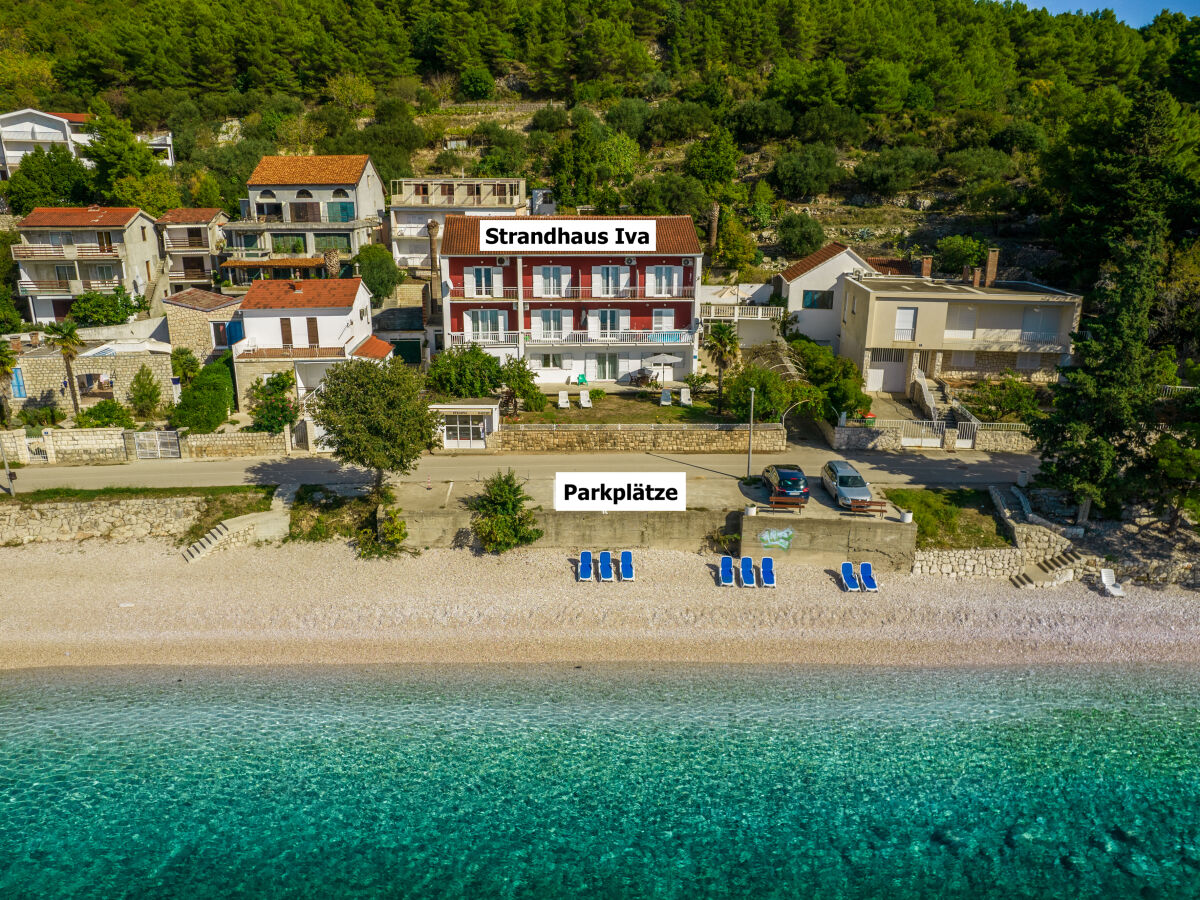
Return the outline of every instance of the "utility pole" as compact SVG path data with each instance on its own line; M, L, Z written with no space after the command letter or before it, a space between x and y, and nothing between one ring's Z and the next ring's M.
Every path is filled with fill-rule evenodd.
M750 402L749 433L747 463L747 479L752 477L751 473L753 464L752 459L754 412L755 388L750 387Z

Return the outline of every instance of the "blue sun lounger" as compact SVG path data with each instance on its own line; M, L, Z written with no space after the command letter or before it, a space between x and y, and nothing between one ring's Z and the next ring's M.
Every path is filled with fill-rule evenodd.
M742 587L749 588L753 588L757 587L757 581L752 558L748 556L743 556L740 560L739 576Z
M762 587L767 588L776 588L776 583L772 557L763 557L760 566L760 575Z
M865 591L870 592L878 592L878 586L874 578L872 564L868 562L862 562L860 565L860 577L862 585Z
M614 575L612 561L612 555L610 551L602 551L599 556L599 564L600 580L603 582L610 582L614 581Z
M851 592L858 592L860 588L852 563L847 561L842 563L840 569L840 574L841 580L844 590Z
M595 571L592 551L580 551L578 566L577 580L590 582L595 580Z
M734 568L732 556L721 556L719 571L720 577L720 583L722 587L730 587L734 585Z
M635 580L635 576L632 552L627 550L621 552L619 559L620 565L620 579L624 582L630 582Z

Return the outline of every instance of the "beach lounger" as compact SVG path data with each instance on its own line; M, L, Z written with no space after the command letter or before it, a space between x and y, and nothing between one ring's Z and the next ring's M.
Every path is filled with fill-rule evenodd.
M590 394L588 390L581 390L579 393L579 402L580 408L585 409L592 408L592 403L590 398Z
M672 406L672 397L670 389L663 389L660 398L660 406Z
M599 556L599 570L601 582L614 582L614 574L612 562L612 555L610 551L602 551Z
M595 578L595 571L592 551L581 551L579 557L578 580L592 582Z
M751 588L757 587L757 581L752 558L748 556L743 556L740 560L739 577L742 587Z
M691 407L693 404L690 389L686 387L680 389L680 405L687 407Z
M558 409L568 409L570 404L569 399L569 392L565 390L560 390L558 398Z
M632 552L627 550L620 553L619 562L620 579L624 582L631 582L635 580L635 576Z
M1124 597L1126 596L1123 586L1117 582L1114 569L1105 568L1101 570L1101 579L1104 591L1108 596L1117 597Z
M720 583L722 587L730 587L734 585L734 566L732 557L728 556L721 556L719 571L720 577Z
M858 592L860 587L856 577L853 564L847 561L841 564L840 571L840 577L844 590L851 592Z
M860 578L863 589L868 592L878 592L878 587L873 575L873 568L871 563L867 562L861 562L859 569Z
M776 588L776 582L772 557L763 557L760 566L760 575L762 587L767 588Z

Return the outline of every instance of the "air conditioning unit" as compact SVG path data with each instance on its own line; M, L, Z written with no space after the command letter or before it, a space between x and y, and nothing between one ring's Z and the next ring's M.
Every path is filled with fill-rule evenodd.
M508 264L509 258L505 256L501 256L496 258L496 266L504 266Z
M684 267L691 267L693 264L693 260L690 258L685 258L682 263Z
M631 257L626 257L624 260L624 266L632 266L636 263L635 258Z

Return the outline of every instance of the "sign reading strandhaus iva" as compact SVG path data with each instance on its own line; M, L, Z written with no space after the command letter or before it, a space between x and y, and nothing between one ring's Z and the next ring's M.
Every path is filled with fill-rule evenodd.
M682 472L621 473L605 472L557 472L555 480L554 508L558 511L682 511L686 509L686 474Z
M503 221L498 222L485 220L480 223L480 252L521 252L536 251L559 252L582 252L597 250L615 253L656 251L656 221L652 219L558 220Z

